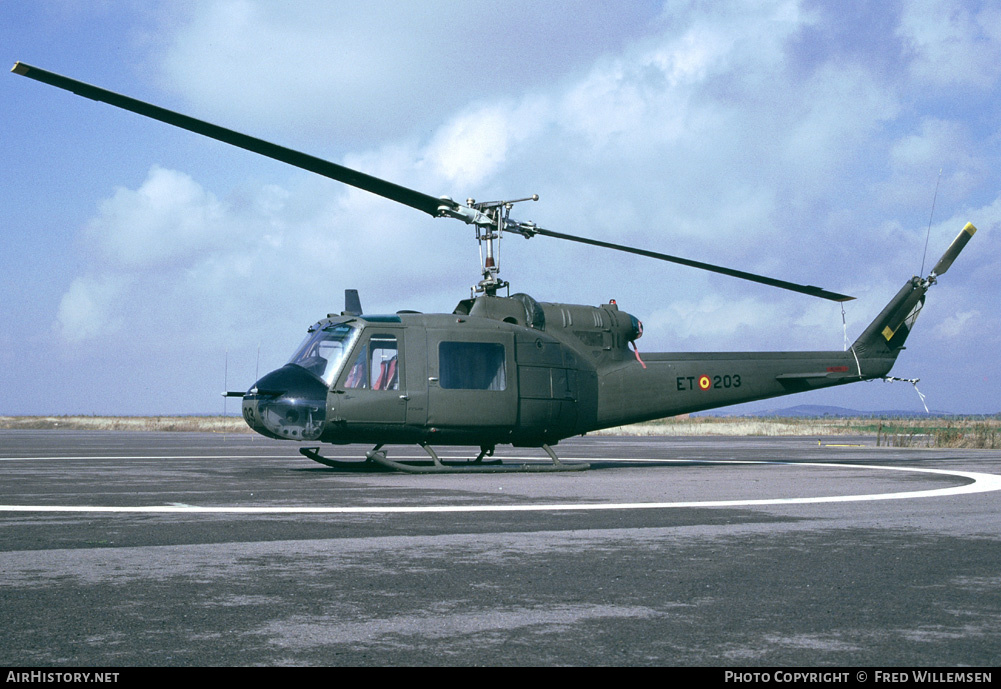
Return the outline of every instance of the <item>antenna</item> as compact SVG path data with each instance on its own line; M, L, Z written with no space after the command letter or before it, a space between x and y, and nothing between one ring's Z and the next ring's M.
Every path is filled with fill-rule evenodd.
M226 442L226 425L228 414L227 406L228 398L228 350L226 348L224 358L224 395L223 393L224 404L222 424L223 432L223 442Z
M924 268L932 223L939 186L942 174L942 169L940 168L933 197L933 199L926 237L926 241L922 258L921 268L918 276L924 276Z

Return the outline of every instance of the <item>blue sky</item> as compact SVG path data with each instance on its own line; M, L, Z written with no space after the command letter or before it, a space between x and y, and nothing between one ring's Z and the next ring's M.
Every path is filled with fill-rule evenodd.
M436 195L483 199L541 196L514 214L553 230L621 242L857 295L844 309L835 304L635 257L538 238L502 240L501 276L539 300L598 304L612 298L646 324L640 351L843 349L845 329L852 340L921 264L936 189L925 273L968 220L980 231L930 297L893 375L918 379L932 409L966 413L1001 412L997 275L1001 274L1001 8L991 2L476 2L268 2L245 0L99 2L7 0L0 5L0 48L9 68L19 60L267 139ZM478 255L471 229L12 74L0 78L0 147L4 190L0 197L0 414L154 414L222 412L221 389L242 389L287 359L311 322L342 308L344 288L359 288L367 312L449 312L478 279ZM911 385L873 382L788 398L788 404L834 404L862 409L922 409Z

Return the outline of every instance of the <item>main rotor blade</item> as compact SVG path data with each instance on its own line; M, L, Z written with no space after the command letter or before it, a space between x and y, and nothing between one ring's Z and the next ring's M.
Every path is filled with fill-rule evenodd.
M15 73L69 91L81 96L118 107L298 167L370 192L436 216L441 205L456 206L455 202L437 198L337 164L157 106L17 61L12 70Z
M842 302L853 300L854 297L831 292L815 286L808 286L706 263L623 245L561 233L536 227L528 231L528 235L537 234L625 252L661 260L700 269L821 298L833 301Z
M439 198L300 152L185 115L17 61L12 72L71 92L96 101L102 102L259 154L364 190L422 211L434 217L440 217L443 205L455 211L470 210L452 200ZM833 293L814 286L807 286L714 265L618 244L560 233L532 226L522 233L526 236L538 234L616 250L692 267L839 302L851 300L855 297ZM459 217L471 222L469 213L460 213Z

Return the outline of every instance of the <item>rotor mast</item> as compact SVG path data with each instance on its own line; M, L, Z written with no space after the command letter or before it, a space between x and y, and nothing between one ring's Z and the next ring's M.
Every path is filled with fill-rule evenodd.
M495 297L498 290L508 287L509 283L499 278L499 252L502 233L509 222L509 214L515 203L526 201L537 201L539 197L536 193L529 197L507 201L477 202L473 199L467 199L467 205L489 218L490 223L476 223L476 237L479 244L482 280L472 290L474 294L478 293Z

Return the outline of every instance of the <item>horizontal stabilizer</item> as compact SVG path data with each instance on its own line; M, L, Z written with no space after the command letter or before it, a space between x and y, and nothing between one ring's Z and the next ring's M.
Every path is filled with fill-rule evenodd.
M816 379L839 378L845 377L847 371L847 367L838 367L837 371L812 372L796 373L789 373L777 375L775 379L781 381L786 380L799 380Z

